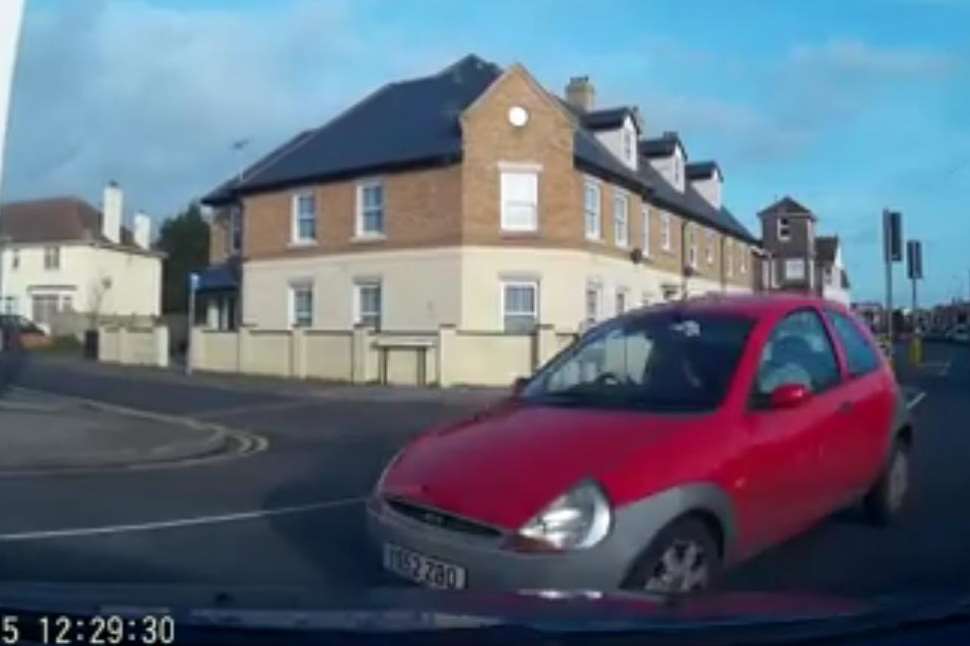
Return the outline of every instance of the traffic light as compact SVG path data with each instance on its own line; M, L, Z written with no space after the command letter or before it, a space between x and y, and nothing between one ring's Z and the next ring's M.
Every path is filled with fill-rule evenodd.
M921 242L916 240L911 240L907 242L907 272L908 278L915 280L923 278L922 263L922 251Z
M883 219L885 254L887 262L898 262L902 260L902 239L901 214L897 211L891 211L887 210L883 212Z

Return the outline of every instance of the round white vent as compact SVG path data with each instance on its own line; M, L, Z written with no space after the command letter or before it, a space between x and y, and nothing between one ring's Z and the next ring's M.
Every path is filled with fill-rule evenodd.
M528 122L529 114L526 109L520 106L514 106L509 109L508 115L508 119L511 124L516 127L522 127Z

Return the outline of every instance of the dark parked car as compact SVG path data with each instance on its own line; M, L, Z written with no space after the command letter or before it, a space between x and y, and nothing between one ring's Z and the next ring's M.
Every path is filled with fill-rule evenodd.
M49 334L34 322L21 315L9 314L0 314L0 331L2 331L2 339L3 349L8 350L16 348L30 349L49 346L52 340Z

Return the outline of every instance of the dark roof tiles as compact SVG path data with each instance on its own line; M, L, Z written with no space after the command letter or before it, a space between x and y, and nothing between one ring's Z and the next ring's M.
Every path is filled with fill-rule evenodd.
M789 196L785 196L759 212L758 216L769 215L802 215L814 218L813 213L806 207Z
M459 160L463 151L459 117L502 73L502 68L470 54L435 75L386 85L319 128L306 131L264 157L243 172L241 181L234 179L224 183L204 198L203 202L213 205L229 202L235 194L297 184L303 181L352 176L374 171L430 163L445 163ZM577 167L601 175L641 194L661 193L670 207L683 215L707 222L752 242L754 238L726 209L716 210L691 188L682 195L655 172L637 173L618 160L594 135L592 129L609 127L637 111L627 106L583 113L551 94L575 121L574 154ZM660 139L641 141L639 147L641 155L651 156L661 149L672 152L676 146L683 147L676 133L665 133ZM641 168L650 164L641 158Z
M712 177L715 171L723 178L723 173L716 161L702 161L700 162L694 162L686 164L685 169L685 175L691 180L706 179Z
M75 197L56 197L42 199L7 203L0 206L0 237L6 238L15 243L32 243L82 241L94 241L106 244L114 244L103 235L101 228L101 213L85 201ZM131 231L122 225L120 235L120 245L137 248Z

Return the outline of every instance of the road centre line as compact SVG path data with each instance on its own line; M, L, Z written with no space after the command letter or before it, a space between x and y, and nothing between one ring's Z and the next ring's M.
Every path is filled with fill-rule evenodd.
M366 497L355 497L335 500L226 514L194 517L132 524L53 530L34 531L0 534L0 542L11 542L130 533L244 521L276 516L303 513L318 510L348 506L364 502Z
M910 410L914 409L926 396L926 392L920 392L910 400L906 402L906 407Z

